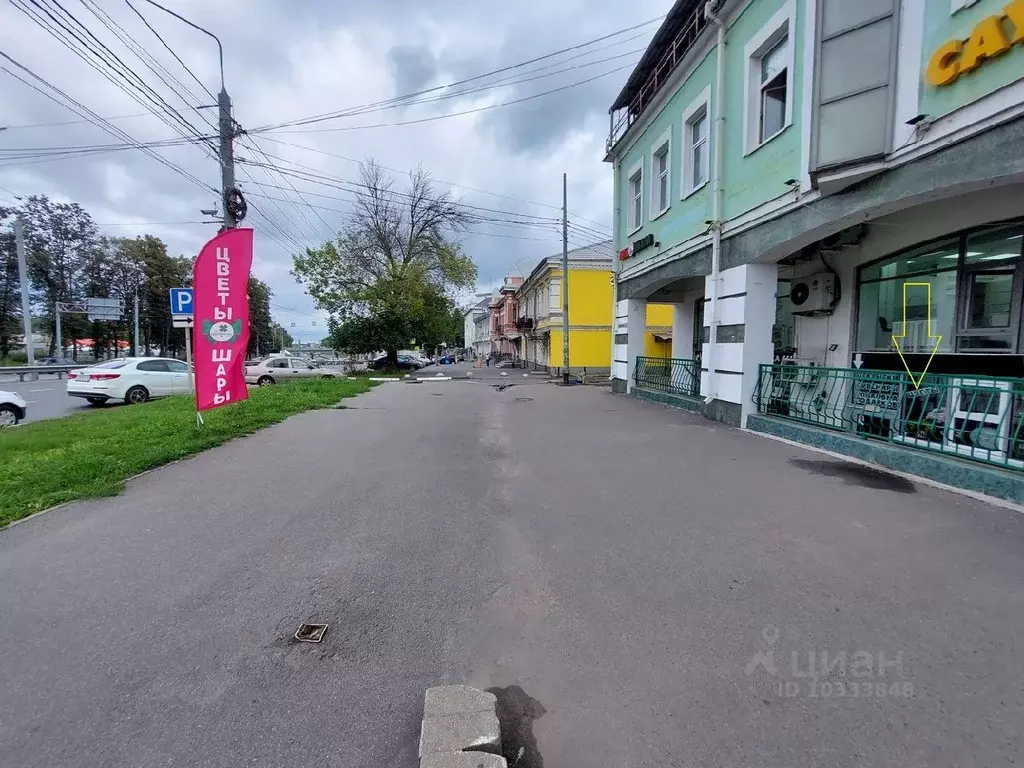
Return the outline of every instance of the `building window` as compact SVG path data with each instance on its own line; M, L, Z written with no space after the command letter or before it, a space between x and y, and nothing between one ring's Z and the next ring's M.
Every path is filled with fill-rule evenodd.
M747 137L747 155L784 131L792 123L793 81L793 42L791 35L793 13L792 2L788 2L779 12L746 46L748 66L746 113Z
M552 280L549 284L549 312L555 312L561 309L561 280Z
M899 338L900 350L905 353L928 354L935 348L935 335L941 335L938 352L1015 353L1019 350L1018 329L1020 324L1022 244L1024 240L1024 223L975 230L925 245L861 268L858 281L857 350L866 352L875 351L896 352L893 337Z
M670 131L666 131L654 144L652 155L652 210L651 219L656 218L666 212L670 206L670 188L671 184L670 169Z
M695 192L707 183L710 170L710 86L684 110L682 127L683 145L683 153L681 195L684 198Z
M628 178L628 193L627 226L629 234L639 230L643 223L643 166L641 161L631 169Z

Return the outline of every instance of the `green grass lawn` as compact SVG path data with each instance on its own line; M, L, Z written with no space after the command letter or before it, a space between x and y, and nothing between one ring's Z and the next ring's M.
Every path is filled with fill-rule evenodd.
M133 475L221 444L233 438L255 432L299 412L331 406L343 398L361 394L375 385L370 381L349 379L300 381L251 391L250 400L204 412L205 425L197 428L193 398L175 397L135 406L116 407L0 430L0 528L34 512L72 500L116 495L123 490L125 480Z

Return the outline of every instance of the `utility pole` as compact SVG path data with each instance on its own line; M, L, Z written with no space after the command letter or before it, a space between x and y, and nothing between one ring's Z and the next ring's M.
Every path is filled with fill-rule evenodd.
M562 266L562 288L563 292L562 309L563 353L563 384L567 386L570 379L569 346L569 278L568 245L567 194L567 174L563 173L562 239L563 243Z
M233 204L229 206L229 200L237 194L235 186L235 175L233 151L234 125L231 113L232 105L230 98L223 84L218 96L220 152L222 188L223 223L224 229L232 229L237 227L237 221Z
M55 304L55 344L57 357L62 357L62 326L61 322L62 303L58 300Z
M28 274L23 222L19 216L14 221L17 256L20 282L23 323L23 328L25 336L25 346L28 365L32 365L34 361L34 348L32 334L31 309Z
M136 287L134 296L133 307L133 317L134 333L133 337L134 345L134 356L140 356L139 345L139 340L140 336L139 329L139 302L138 291Z
M239 219L244 218L245 205L240 192L235 186L233 147L234 132L234 124L231 114L231 100L225 88L223 47L218 37L211 32L153 0L144 1L176 18L180 21L214 39L218 46L221 87L218 97L219 150L221 170L222 192L222 217L224 229L232 229L237 227ZM229 207L229 199L233 204Z

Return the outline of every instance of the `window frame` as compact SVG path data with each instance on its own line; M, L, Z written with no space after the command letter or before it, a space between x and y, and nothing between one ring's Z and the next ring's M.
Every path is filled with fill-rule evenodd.
M654 220L665 214L670 209L672 202L672 192L671 188L672 178L671 167L672 163L671 154L671 126L653 143L651 151L650 196L650 221ZM656 213L654 207L658 200L657 189L660 185L661 174L656 175L657 165L657 160L663 153L665 157L666 195L663 207L658 208Z
M965 265L968 240L971 236L1016 227L1024 234L1024 218L1014 218L972 226L916 243L859 265L855 274L855 294L851 314L852 351L867 354L887 354L881 350L863 348L859 336L861 302L862 274L864 270L882 263L895 260L911 252L952 240L957 241L958 255L955 268L956 290L954 300L954 338L950 350L939 354L974 355L1024 355L1024 313L1020 307L1024 302L1024 237L1022 237L1021 251L1013 263L1015 271L1012 292L1010 325L1002 332L997 328L971 328L967 326L970 299L966 294L971 275L978 272L999 272L999 268L986 270L975 265ZM961 339L975 337L990 337L1005 335L1010 342L1010 348L1005 350L963 347ZM891 280L906 279L932 274L930 271L917 274L904 275ZM884 282L869 279L868 283Z
M644 184L644 166L643 157L630 167L626 177L627 223L627 236L631 236L640 230L644 224L643 210ZM639 182L637 186L640 194L640 204L639 221L634 221L636 197L633 193L634 189L634 180L639 173Z
M711 106L711 86L709 85L701 93L684 111L682 119L682 166L681 199L685 199L702 189L710 181L712 157L712 136L713 130ZM705 179L697 185L692 184L693 174L693 127L701 111L707 121L708 128L705 143L706 150L705 154L706 170Z
M793 0L788 0L778 12L747 43L744 49L744 59L747 69L744 85L744 129L745 133L744 156L748 156L784 133L793 124L793 107L796 95L794 89L796 34L794 6ZM763 57L773 50L785 38L787 42L785 61L787 95L782 128L762 140L760 136L763 116L763 82L761 68Z

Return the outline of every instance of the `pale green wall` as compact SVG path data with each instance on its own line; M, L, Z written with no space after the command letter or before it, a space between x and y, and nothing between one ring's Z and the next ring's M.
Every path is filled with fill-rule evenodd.
M625 245L653 231L656 240L664 245L686 240L707 229L705 222L711 215L710 183L684 200L680 199L682 187L682 116L684 111L706 88L711 87L711 102L709 106L709 119L713 115L715 94L714 87L716 54L714 46L687 80L672 97L626 154L616 172L616 188L621 212L619 243ZM650 186L652 170L650 154L654 144L671 126L671 142L670 209L655 221L650 222L651 202ZM638 232L629 236L626 211L630 202L628 192L628 172L642 156L644 161L645 192L643 213L645 224ZM710 158L716 150L717 138L712 131L710 139ZM652 248L638 255L637 259L648 258L660 249Z
M974 27L981 19L991 15L999 15L1010 0L981 0L974 5L950 15L950 0L927 0L924 29L921 68L922 77L919 104L919 112L935 118L975 101L993 91L1024 77L1024 45L1016 45L999 57L986 61L975 71L963 74L952 84L940 87L930 85L923 77L931 56L938 47L949 40L956 39L966 40Z
M784 131L745 157L744 85L747 69L744 50L749 40L756 35L785 4L783 0L754 0L728 31L726 66L726 153L724 159L724 218L727 222L768 201L791 191L784 183L787 179L800 179L800 159L803 80L802 73L803 47L802 40L804 22L799 1L794 4L795 32L790 33L794 67L792 102L792 123Z
M621 212L617 242L621 247L652 232L662 248L651 248L629 260L630 264L646 259L667 248L705 232L712 214L711 183L684 200L680 200L681 183L682 113L707 87L712 87L709 115L713 117L715 99L716 51L714 46L656 117L646 127L640 137L616 166L615 179L616 204ZM790 34L790 43L794 48L794 77L792 123L786 130L748 156L744 157L744 79L746 75L745 46L785 4L785 0L753 0L728 30L726 50L726 89L723 178L724 218L731 219L789 191L784 182L791 178L799 178L802 93L802 45L803 23L799 2L795 2L795 31ZM650 215L651 148L671 125L671 208L652 223ZM628 172L642 155L645 162L644 226L632 235L627 235ZM712 127L710 160L712 168L720 139Z

